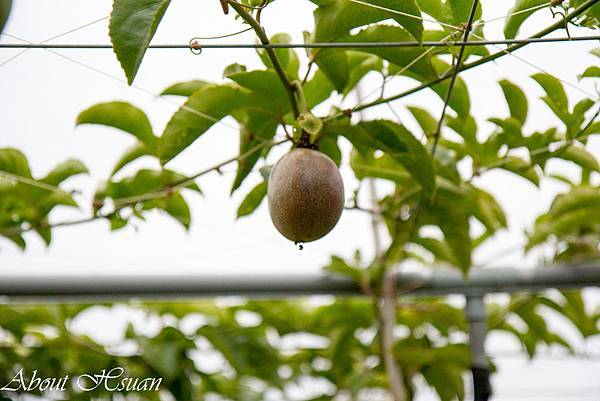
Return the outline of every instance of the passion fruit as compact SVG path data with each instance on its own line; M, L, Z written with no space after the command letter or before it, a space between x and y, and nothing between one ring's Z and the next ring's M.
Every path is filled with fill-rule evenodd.
M282 157L271 170L268 182L268 201L270 216L275 227L282 235L292 241L300 243L313 241L323 237L332 230L340 218L344 204L344 190L342 178L336 165L328 156L316 150L304 148L296 148Z

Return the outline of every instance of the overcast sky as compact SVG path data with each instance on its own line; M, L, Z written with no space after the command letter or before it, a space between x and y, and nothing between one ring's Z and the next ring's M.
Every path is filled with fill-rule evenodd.
M349 257L359 248L369 258L373 249L368 216L355 212L345 212L335 230L324 239L306 245L302 252L278 234L271 224L265 203L256 214L235 222L235 213L241 199L261 178L255 173L231 199L229 193L235 167L225 167L223 176L213 174L198 180L205 196L187 195L194 219L189 233L173 220L157 213L133 227L111 234L105 221L53 230L53 244L48 248L33 234L27 234L28 248L24 254L7 241L0 241L0 264L3 271L68 273L109 272L137 272L147 274L168 271L191 272L297 272L318 271L333 254ZM111 50L57 50L71 61L45 50L30 50L0 68L0 147L17 147L28 156L34 175L41 176L58 163L70 157L85 161L91 174L70 180L67 187L81 189L82 211L62 209L53 214L52 221L75 218L89 212L89 200L97 184L107 177L119 155L134 141L130 136L109 128L97 126L74 127L78 112L96 103L117 100L128 101L146 111L158 135L177 107L146 92L157 93L174 82L198 79L220 82L223 68L236 61L251 68L263 68L253 50L206 50L198 57L185 50L148 50L133 87L124 84L124 75ZM490 173L477 183L497 196L508 215L510 228L484 245L474 256L478 264L522 267L535 265L539 254L526 256L514 249L524 243L524 232L564 186L546 179L539 190L526 181L504 173ZM543 92L529 76L540 71L508 55L496 62L463 73L471 94L472 112L485 133L493 128L485 119L509 114L497 81L507 77L527 92L530 103L527 131L540 130L559 124L554 116L538 98ZM111 1L17 0L5 32L37 43L110 14ZM503 361L497 383L544 389L549 384L600 398L600 387L586 391L583 385L598 385L599 361L539 361L533 366L520 359ZM172 1L153 42L187 44L191 37L224 34L239 30L243 26L231 16L224 16L217 1ZM577 75L598 59L588 54L593 43L533 44L516 53L547 71L589 92L595 92L591 82L577 81ZM173 169L190 174L237 154L238 132L219 123L169 165ZM313 27L311 2L298 0L280 0L267 7L262 18L268 33L288 32L296 42L302 42L302 31ZM443 102L427 90L393 104L408 127L417 133L417 127L405 110L406 105L420 105L438 116ZM57 40L53 43L108 43L107 19ZM511 2L484 1L484 20L506 15ZM525 23L521 35L533 32L552 22L550 13L545 10ZM397 77L388 88L389 95L414 86L414 81ZM579 170L568 163L551 163L551 168L576 178ZM486 25L487 38L501 38L503 20ZM348 196L357 185L347 167L342 168ZM381 82L373 75L363 82L363 92L368 93ZM221 42L254 42L254 36L249 32ZM368 111L367 117L390 117L389 109L385 107ZM156 166L150 161L141 161L122 172L130 174L141 166ZM570 87L565 87L573 103L585 95ZM599 158L600 140L594 138L589 149ZM19 51L1 49L0 63ZM514 400L525 394L515 390L506 396ZM571 34L592 34L587 30L571 29ZM592 350L600 353L598 340ZM97 70L118 78L113 80ZM3 37L2 42L17 42ZM550 399L553 393L540 398ZM348 107L356 101L350 98Z

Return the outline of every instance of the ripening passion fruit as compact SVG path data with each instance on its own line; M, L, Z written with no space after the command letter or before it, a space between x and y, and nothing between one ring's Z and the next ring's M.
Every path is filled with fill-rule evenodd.
M279 232L285 237L292 241L300 243L313 241L321 238L331 231L338 221L342 212L344 204L344 190L342 178L336 165L329 157L319 151L305 148L296 148L285 155L275 164L270 173L268 184L268 202L270 215L273 223Z

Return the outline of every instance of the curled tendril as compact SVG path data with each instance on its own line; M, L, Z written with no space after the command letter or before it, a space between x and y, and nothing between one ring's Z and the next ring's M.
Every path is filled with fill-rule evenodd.
M571 36L569 30L568 23L569 25L569 20L567 19L565 10L561 6L562 1L553 1L551 6L550 9L551 14L552 12L552 16L554 19L557 15L561 17L563 17L562 18L564 22L564 28L569 39L571 39ZM559 8L558 10L554 9L554 7Z
M203 49L197 39L199 38L192 38L189 43L189 47L191 52L195 55L199 55L202 54Z

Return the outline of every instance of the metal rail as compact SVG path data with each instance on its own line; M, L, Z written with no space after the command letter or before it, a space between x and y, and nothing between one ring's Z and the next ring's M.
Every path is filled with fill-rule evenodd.
M588 41L600 41L600 35L585 36L542 38L504 39L493 40L449 41L427 41L419 42L415 41L397 42L366 42L346 43L342 42L322 43L294 43L290 44L278 43L263 44L259 43L239 43L227 44L203 43L199 41L193 45L203 49L238 49L247 48L251 49L272 48L282 48L286 49L293 48L392 48L415 47L439 47L472 46L511 44L548 43ZM29 49L112 49L112 44L62 44L40 43L0 43L0 48ZM189 49L192 44L155 44L147 46L150 49Z
M139 275L128 274L100 275L37 275L0 273L0 296L50 299L120 299L132 297L145 298L190 298L234 295L256 297L292 297L314 295L334 295L349 296L362 294L361 287L349 279L318 274L265 274L197 275L181 274ZM495 268L473 270L466 281L460 272L454 270L438 269L423 273L401 273L397 274L399 294L422 296L460 294L471 296L481 296L488 293L534 292L550 288L564 289L600 286L600 263L591 265L556 266L531 269Z

